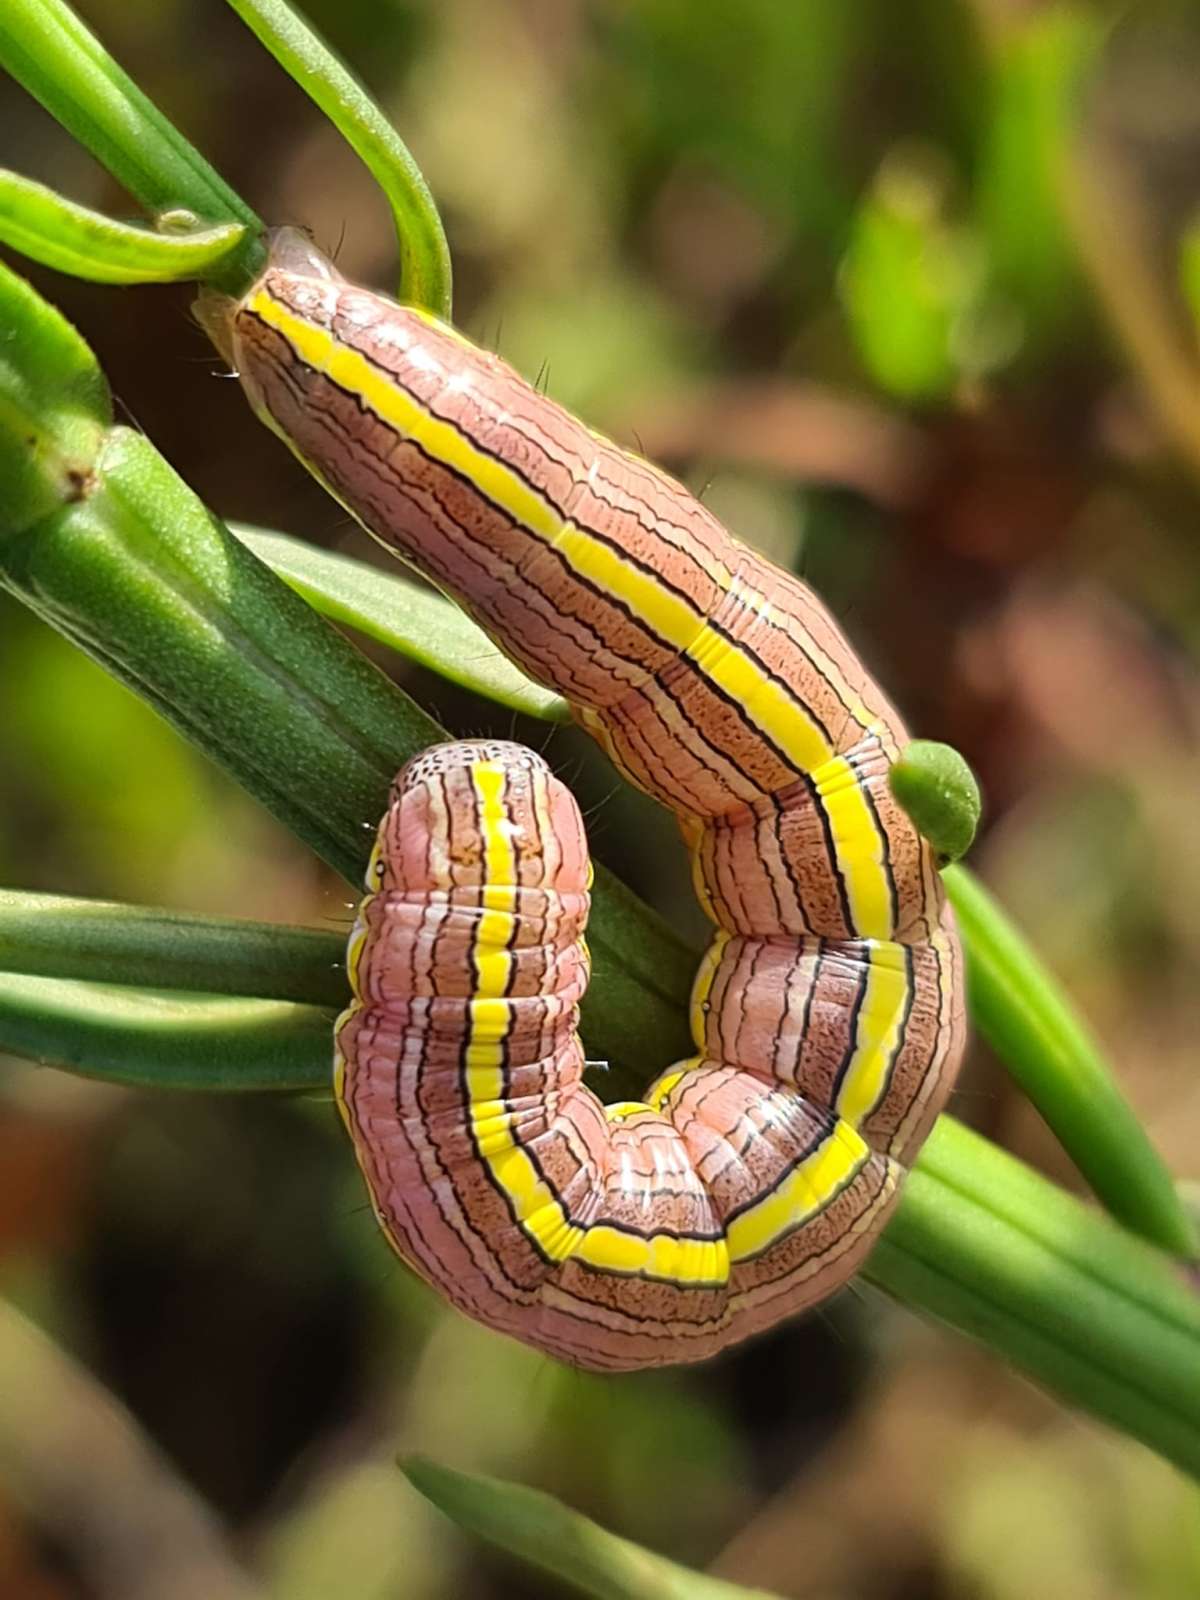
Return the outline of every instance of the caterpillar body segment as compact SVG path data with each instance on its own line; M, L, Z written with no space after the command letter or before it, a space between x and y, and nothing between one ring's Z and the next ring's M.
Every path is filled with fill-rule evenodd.
M396 781L351 945L355 1002L338 1023L338 1097L382 1224L400 1255L466 1313L576 1364L609 1371L701 1358L822 1298L854 1271L895 1202L902 1170L839 1117L785 1081L702 1054L669 1068L640 1102L605 1107L584 1083L577 1010L586 982L587 852L577 806L540 757L515 744L463 743L437 746L408 765Z

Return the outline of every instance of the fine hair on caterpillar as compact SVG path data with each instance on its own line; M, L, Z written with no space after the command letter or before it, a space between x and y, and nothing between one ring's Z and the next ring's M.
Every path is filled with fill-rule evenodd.
M905 1172L953 1086L964 1039L962 954L932 852L891 792L888 775L909 734L824 606L804 582L737 541L683 485L589 429L505 365L429 315L347 282L300 234L281 230L262 278L237 302L205 292L201 315L262 418L374 537L457 600L515 663L564 698L626 779L676 813L713 935L691 997L694 1056L667 1068L640 1100L606 1107L584 1086L575 1011L587 981L588 855L578 805L538 755L502 740L437 745L402 769L380 828L347 960L356 998L337 1028L337 1095L380 1221L400 1255L466 1313L577 1365L610 1371L699 1359L825 1299L860 1266L893 1209Z

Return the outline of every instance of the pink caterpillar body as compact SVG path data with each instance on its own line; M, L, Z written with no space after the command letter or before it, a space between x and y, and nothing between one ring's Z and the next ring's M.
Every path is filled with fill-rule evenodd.
M382 827L350 960L357 999L339 1025L339 1098L381 1221L400 1254L466 1312L578 1365L616 1369L699 1359L825 1297L856 1270L892 1209L903 1173L948 1095L964 1045L962 957L932 853L892 796L887 773L908 734L814 593L736 541L679 483L591 432L502 364L427 316L347 283L302 239L283 235L265 274L241 303L210 303L205 315L261 415L374 535L456 597L531 676L564 694L628 779L676 812L692 854L697 891L717 930L692 995L696 1056L666 1071L641 1102L604 1109L583 1085L574 1009L585 982L586 853L575 805L537 757L502 744L440 746L404 768Z

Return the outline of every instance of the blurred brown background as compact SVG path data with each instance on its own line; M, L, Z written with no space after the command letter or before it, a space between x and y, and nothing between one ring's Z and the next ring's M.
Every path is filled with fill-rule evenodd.
M972 0L311 0L307 12L379 96L421 163L446 220L456 267L456 320L605 430L679 470L736 530L816 582L921 734L955 742L982 777L988 820L973 860L1080 1002L1173 1168L1196 1177L1200 1098L1193 1061L1200 1009L1200 345L1200 19L1193 4L1071 5ZM981 1354L866 1290L705 1369L602 1382L572 1374L444 1312L387 1254L329 1105L137 1096L4 1059L0 1086L0 1596L13 1600L268 1595L284 1600L539 1596L560 1592L468 1546L409 1490L391 1463L404 1450L538 1484L655 1550L803 1600L1110 1600L1200 1595L1200 1503L1193 1488L1145 1452L1063 1412ZM8 600L0 600L0 883L276 919L347 926L346 889L131 697ZM304 224L352 277L392 286L395 246L385 207L353 156L219 0L80 0L79 9L144 88L269 221ZM375 559L364 538L251 417L190 318L185 290L99 288L20 265L96 347L121 406L216 510ZM669 821L647 816L589 750L561 735L552 752L585 796L597 852L677 920L695 920ZM0 81L0 160L93 206L128 215L128 201L21 91ZM1068 1185L1077 1180L1034 1115L978 1046L965 1074L958 1112ZM511 721L409 672L408 684L458 731L511 731ZM163 1454L141 1455L102 1383ZM27 1313L83 1364L73 1373L21 1316Z

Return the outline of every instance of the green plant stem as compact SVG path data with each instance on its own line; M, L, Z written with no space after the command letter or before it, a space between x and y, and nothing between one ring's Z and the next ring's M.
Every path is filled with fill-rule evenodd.
M1101 1200L1118 1220L1153 1243L1182 1257L1195 1258L1199 1250L1196 1228L1182 1206L1166 1168L1091 1037L1048 972L984 886L964 868L954 866L942 875L962 930L967 956L968 993L973 1020L1045 1119Z
M209 276L219 269L219 264L242 244L246 231L242 224L231 222L182 232L156 231L116 220L71 201L40 184L0 168L0 242L45 265L91 281L111 283L165 282Z
M0 10L0 64L100 161L152 215L183 207L208 224L239 222L249 230L240 249L211 268L211 281L236 293L253 279L263 258L260 220L146 97L63 0L5 0Z
M451 313L451 267L449 253L438 212L423 176L398 134L352 73L285 0L228 0L229 5L327 116L359 156L384 191L393 212L401 258L400 298L448 320Z
M0 972L177 991L292 1001L339 1008L350 998L344 963L345 935L322 930L204 916L80 898L0 889Z

